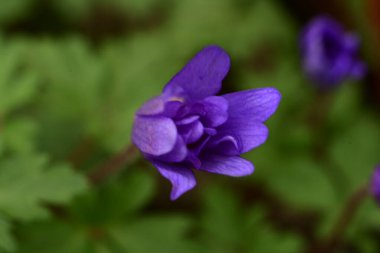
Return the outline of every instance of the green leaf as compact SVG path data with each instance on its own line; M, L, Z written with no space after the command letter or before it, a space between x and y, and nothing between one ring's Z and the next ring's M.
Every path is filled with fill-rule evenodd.
M10 224L8 220L5 217L1 216L0 217L0 252L14 252L16 248L16 246L15 242L10 233Z
M246 230L244 234L244 242L247 252L251 252L253 253L257 252L276 253L280 252L283 253L288 253L301 252L303 245L303 243L300 237L290 233L282 231L277 231L269 224L264 221L266 221L264 213L260 208L254 207L248 213L246 220Z
M64 164L49 166L45 157L41 156L25 156L21 157L13 157L0 162L0 209L8 215L14 218L25 220L29 220L33 219L46 217L49 212L40 204L47 203L63 204L70 201L72 197L86 189L86 182L83 177L74 172L72 168Z
M337 197L331 182L328 177L328 172L320 165L305 157L304 159L299 157L296 159L283 159L281 165L273 169L272 174L269 178L268 183L273 190L285 200L304 207L314 207L320 209L328 208L335 203L336 197Z
M113 180L96 190L87 193L75 199L71 208L73 213L78 220L85 223L101 225L112 223L119 223L122 218L127 217L136 216L138 210L147 205L153 196L154 192L154 178L147 172L131 167L132 168L127 168L128 172L125 178L118 178L117 180ZM96 212L93 210L99 210Z
M281 252L288 253L299 252L302 245L300 238L294 235L277 231L269 224L265 218L265 213L263 208L255 205L247 207L242 207L238 196L230 189L219 184L217 184L208 188L204 195L203 216L201 222L202 228L201 233L201 237L207 252L229 253L234 252L263 252L274 253Z
M19 118L8 120L3 126L2 137L0 140L0 153L8 151L25 154L30 153L35 150L35 142L34 144L36 133L38 128L35 121L31 119L19 117Z
M87 232L84 228L59 221L40 221L38 222L34 222L19 226L17 232L22 240L19 248L18 253L50 253L53 249L55 253L91 253L87 249L90 247L90 241Z
M235 197L237 196L227 188L223 188L219 185L212 186L210 184L203 196L203 209L201 221L202 231L202 236L210 249L209 250L213 252L230 252L237 249L243 232L243 220L240 214L242 210L239 204L239 200Z
M2 4L2 8L0 8L0 23L5 23L13 20L21 16L26 12L33 2L32 0L15 0L13 1L9 1L5 2Z
M136 221L132 221L121 226L110 229L110 236L124 251L138 253L149 253L153 252L157 253L178 252L185 253L198 252L202 249L199 248L185 236L188 231L189 232L191 221L186 217L178 215L158 215L142 218Z
M4 42L0 43L0 52L2 55L2 60L0 64L0 94L2 94L0 102L0 111L1 117L4 117L13 110L17 109L22 106L31 101L31 100L38 91L38 79L36 73L23 67L23 58L25 57L24 53L28 45L22 41L15 41L12 43L8 43Z
M338 90L333 94L334 98L328 113L328 118L329 124L333 126L338 132L338 133L345 129L349 126L356 121L356 119L360 114L362 109L364 109L360 107L360 95L359 87L351 83L347 83L349 84L344 85Z
M119 184L113 184L113 188L111 189L112 195L108 197L114 204L118 203L116 206L120 213L129 214L136 212L148 203L152 198L155 192L154 181L152 174L141 170L142 171L136 171L133 173L128 173L124 180L120 180Z
M329 150L333 160L340 166L349 179L350 187L354 189L367 182L369 179L375 166L379 162L380 146L380 133L379 120L371 115L369 114L362 114L346 126L346 130L344 131L334 139L332 144L329 148Z

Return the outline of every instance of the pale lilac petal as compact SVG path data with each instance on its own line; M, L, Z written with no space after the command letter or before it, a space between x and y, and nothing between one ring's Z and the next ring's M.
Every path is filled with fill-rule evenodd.
M227 53L221 48L217 46L208 46L198 53L178 74L171 79L164 89L164 93L170 96L178 96L193 100L200 99L217 94L221 87L221 83L230 68L230 59Z
M136 114L141 116L156 115L163 113L165 109L165 102L164 100L160 95L149 100L140 107Z
M237 140L239 148L239 154L247 152L259 146L264 143L267 139L269 131L267 127L263 123L259 122L252 121L243 116L241 117L234 117L229 119L218 131L218 135L231 135Z
M254 89L232 93L227 94L222 96L227 99L229 106L229 118L245 118L246 122L251 121L258 121L263 122L267 120L276 110L279 104L281 97L281 95L277 89L273 88L262 88L258 89Z
M218 174L221 174L234 177L246 176L252 174L254 170L253 164L249 161L238 156L229 156L209 155L209 156L202 158L202 164L200 170Z
M187 152L188 152L186 145L186 144L181 136L177 136L177 140L175 145L173 149L168 153L157 157L158 160L169 162L180 162L184 160L187 156Z
M132 133L132 140L135 145L144 153L150 155L157 156L169 153L174 147L176 143L177 139L177 131L176 127L174 123L171 119L163 117L147 117L137 116L134 123Z
M171 200L175 200L181 196L181 195L195 187L196 183L195 177L192 171L184 166L172 164L158 162L156 161L152 161L153 165L157 168L161 175L168 179L172 183Z

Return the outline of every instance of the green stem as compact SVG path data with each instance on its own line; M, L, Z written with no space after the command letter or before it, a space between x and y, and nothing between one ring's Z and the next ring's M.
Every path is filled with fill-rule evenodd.
M348 200L337 221L333 227L329 235L323 244L323 249L319 252L327 253L332 252L337 247L350 223L354 217L358 209L363 201L368 195L368 185L364 185L357 189L351 196Z

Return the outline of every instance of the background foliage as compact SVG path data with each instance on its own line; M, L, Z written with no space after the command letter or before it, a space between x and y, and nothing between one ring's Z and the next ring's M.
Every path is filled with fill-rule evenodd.
M373 26L367 16L369 1L324 1L236 0L111 0L13 0L2 3L0 10L0 252L35 253L51 252L80 253L215 252L219 253L248 252L282 253L311 252L330 229L350 194L368 181L373 168L380 160L380 119L376 101L380 101L375 73L379 65L373 53L376 44ZM277 114L269 121L270 137L266 144L246 155L255 164L256 170L251 177L235 179L198 173L199 186L176 202L168 201L170 185L147 163L138 159L118 174L96 186L88 184L86 175L130 143L130 134L134 111L147 99L159 93L164 84L180 69L193 54L207 44L218 44L228 51L232 59L232 69L224 84L224 92L274 85L284 95ZM302 74L298 48L298 33L306 21L320 13L327 13L359 32L363 40L363 54L369 66L369 78L357 83L348 83L327 95L319 94ZM369 198L360 209L336 252L380 252L380 208Z

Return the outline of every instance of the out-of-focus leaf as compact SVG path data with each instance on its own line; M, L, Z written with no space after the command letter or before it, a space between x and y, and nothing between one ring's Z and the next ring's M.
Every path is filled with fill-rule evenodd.
M0 140L0 153L7 151L24 154L32 152L35 148L34 144L37 127L34 121L30 119L24 118L18 118L16 119L7 121L3 123L2 136Z
M0 252L14 252L16 248L16 246L15 242L10 233L10 226L9 222L6 218L1 216L0 219Z
M26 48L26 44L21 41L16 41L9 43L6 41L0 41L0 52L2 59L0 63L0 94L2 94L0 102L0 114L2 118L6 118L6 115L12 111L24 105L31 100L38 90L38 82L37 75L32 71L25 69L23 65L23 59Z
M330 151L333 159L344 171L350 181L350 187L354 189L367 182L375 166L379 162L380 146L380 134L379 121L369 114L363 114L354 121L351 125L347 125L346 130L341 132L336 138L331 146L327 147Z
M266 178L269 178L267 182L274 191L282 197L282 199L301 206L322 209L330 207L334 204L337 196L331 183L328 178L328 173L319 165L311 160L307 160L306 158L302 159L298 157L297 159L281 159L281 163L279 163L277 167L272 170L270 175L266 173Z
M82 222L92 224L119 223L124 217L137 216L137 211L147 204L154 194L154 181L151 175L144 171L136 171L135 168L126 168L131 170L126 177L105 185L98 190L90 192L75 199L72 209L75 216ZM97 212L92 211L97 209Z
M46 157L41 156L24 156L9 158L0 162L0 209L8 215L14 218L26 220L45 217L49 213L41 204L46 202L63 204L71 200L72 197L86 189L86 183L85 179L73 171L73 169L66 165L56 165L49 167Z
M156 215L158 216L145 217L145 218L130 222L111 229L110 234L111 238L126 252L142 253L157 252L155 253L178 252L202 252L199 247L188 239L186 235L191 227L191 220L183 216L175 215L166 216L162 215Z
M204 195L203 204L204 209L202 213L201 222L203 235L202 236L209 248L207 252L232 252L238 249L240 240L243 233L243 220L241 216L242 209L236 196L229 190L221 188L219 184L219 187L213 186L208 188Z
M22 239L22 243L19 248L18 253L48 253L53 251L57 253L85 253L90 252L90 241L86 229L61 222L55 221L45 221L41 222L33 223L25 225L18 229L18 233Z
M123 180L118 184L113 184L114 189L111 189L112 195L110 198L114 203L120 203L117 204L119 212L124 213L132 213L137 211L149 202L153 196L154 192L154 179L151 174L143 171L136 171L135 173L131 173Z
M267 223L265 221L264 212L260 208L254 207L248 213L246 219L246 225L247 229L244 234L244 241L247 248L247 252L253 252L251 253L259 252L278 253L276 252L287 253L301 252L303 244L301 238L293 234L282 232L277 231Z
M212 187L206 192L204 200L204 207L202 221L202 231L201 238L208 252L223 252L227 253L238 252L266 252L271 253L284 252L288 253L299 252L302 246L302 243L299 237L287 233L281 234L275 231L265 220L263 209L257 206L243 209L239 201L238 196L234 194L227 188L222 188L220 184Z
M16 0L12 1L6 1L2 3L2 8L0 8L0 23L4 23L15 20L16 19L26 13L33 2L32 0Z
M360 113L362 109L359 104L360 100L360 95L359 87L355 85L351 84L343 85L339 90L332 94L333 100L329 109L328 116L329 124L333 127L339 131L345 129L355 123L356 119Z

